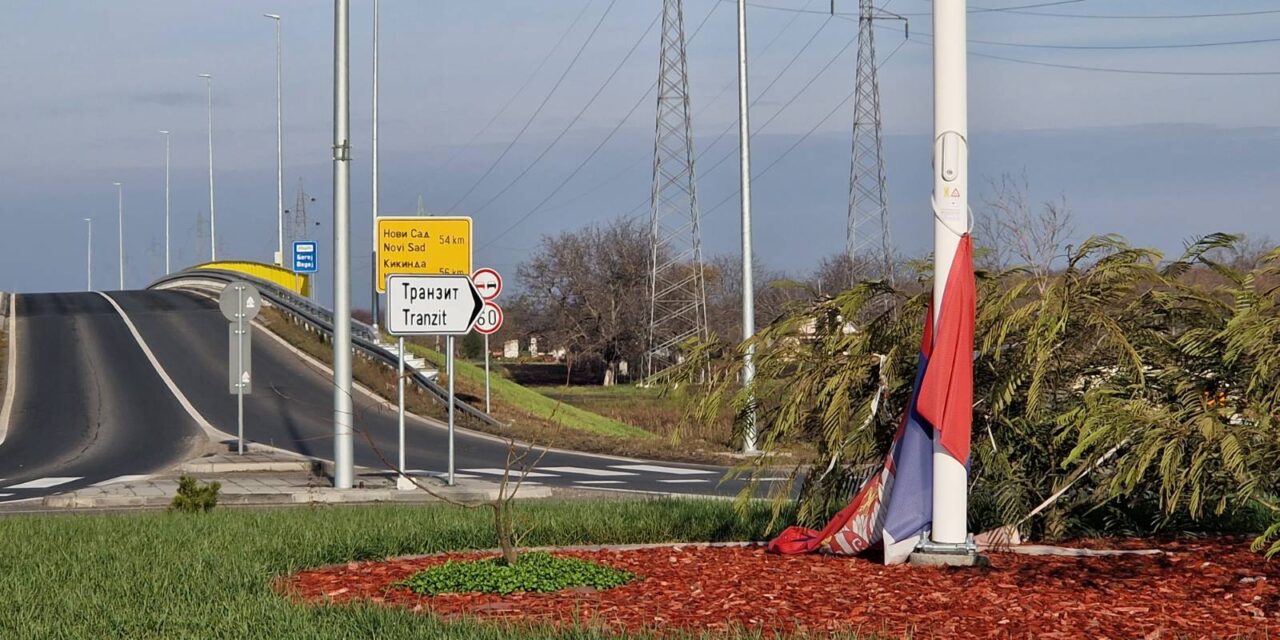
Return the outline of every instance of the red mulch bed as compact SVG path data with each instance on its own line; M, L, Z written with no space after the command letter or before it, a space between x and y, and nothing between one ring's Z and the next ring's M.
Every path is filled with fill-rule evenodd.
M448 617L469 617L530 623L575 624L585 621L619 631L704 632L747 628L781 633L800 630L816 633L843 631L912 637L1169 638L1280 637L1280 562L1265 561L1241 540L1200 540L1160 543L1167 555L1094 558L1033 557L1010 553L990 553L991 567L983 569L940 569L882 565L870 559L813 555L788 557L768 554L761 548L668 547L620 551L564 551L562 555L586 558L637 573L642 579L612 590L498 595L468 594L421 596L393 584L423 569L450 559L477 558L486 554L468 553L356 563L307 571L282 579L278 587L301 601L320 603L374 602Z

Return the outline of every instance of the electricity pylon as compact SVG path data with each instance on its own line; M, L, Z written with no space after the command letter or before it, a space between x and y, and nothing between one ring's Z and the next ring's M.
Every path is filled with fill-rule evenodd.
M889 220L887 185L883 152L881 108L873 24L883 13L873 6L873 0L859 0L859 24L855 82L856 91L854 111L846 247L851 269L883 270L879 275L892 283L894 275ZM890 19L902 19L889 13Z
M645 374L651 376L681 361L680 345L689 338L707 338L706 295L701 247L691 126L683 13L683 0L663 0L663 10L651 205L650 299L651 307Z

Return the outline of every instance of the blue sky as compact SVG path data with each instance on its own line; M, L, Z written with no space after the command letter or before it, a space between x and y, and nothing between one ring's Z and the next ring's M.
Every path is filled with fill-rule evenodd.
M139 287L158 275L162 267L163 129L173 130L173 248L178 265L195 261L194 217L207 208L204 84L195 74L214 73L218 224L222 256L268 260L275 244L274 38L267 11L284 15L286 206L291 207L300 177L316 200L309 208L324 252L329 249L332 50L332 5L323 0L114 0L6 0L0 7L0 118L5 152L0 163L0 290L73 290L84 285L84 217L94 217L96 284L116 282L114 180L125 182L127 283ZM590 0L488 1L382 0L382 213L413 213L420 193L431 212L475 215L479 263L511 274L541 235L620 215L647 215L654 110L646 91L657 74L657 0L615 0ZM1066 196L1080 235L1117 231L1142 244L1175 251L1187 237L1220 230L1273 236L1280 189L1274 151L1280 132L1280 76L1168 76L1072 70L971 57L971 145L975 185L1004 172L1027 172L1036 201ZM801 271L844 246L851 105L838 106L852 88L854 46L837 55L857 32L853 21L821 15L829 0L759 0L759 5L816 11L806 14L754 6L749 9L755 166L760 171L795 146L754 185L758 258L773 268ZM1280 71L1280 42L1174 49L1046 49L1039 46L1140 46L1280 38L1280 13L1197 19L1097 19L1042 14L1149 15L1277 10L1280 2L1255 0L1085 0L1021 13L975 12L970 21L970 39L1037 47L973 43L971 52L1053 64L1162 71ZM894 241L907 253L923 253L929 244L930 20L927 0L884 0L884 8L910 16L910 40L898 22L886 21L878 31L882 89ZM705 241L710 254L736 251L734 5L710 0L686 0L687 29L705 25L688 47ZM352 17L353 206L357 277L368 278L369 186L371 2L355 0ZM504 161L462 199L543 100L598 20L599 31ZM617 134L542 209L534 210L621 121ZM598 90L600 95L540 161L533 163ZM975 8L1033 4L1032 0L984 0ZM506 112L493 116L527 80L527 86ZM855 0L837 0L840 12L856 12ZM562 46L547 54L581 12ZM811 40L786 73L779 72Z

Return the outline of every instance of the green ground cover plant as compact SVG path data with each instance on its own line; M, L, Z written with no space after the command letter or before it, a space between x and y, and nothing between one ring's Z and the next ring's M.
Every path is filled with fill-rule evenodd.
M519 591L530 592L551 592L578 587L588 587L600 590L621 586L635 579L635 574L578 558L560 557L544 552L535 552L522 555L517 563L509 564L499 558L464 561L449 561L418 573L403 582L404 586L418 593L433 595L448 593L493 593L505 595Z
M557 632L537 627L515 629L461 622L447 622L402 610L372 606L313 606L294 603L273 590L273 580L304 568L401 555L491 548L496 545L488 513L439 506L323 507L266 511L218 509L196 518L177 517L161 512L121 514L5 516L0 526L0 568L0 638L260 639L373 638L489 639L518 638L587 640L618 637L591 630ZM532 502L520 504L522 521L531 527L524 540L529 546L697 541L751 540L764 538L768 512L760 509L741 516L723 501L620 500L583 502Z

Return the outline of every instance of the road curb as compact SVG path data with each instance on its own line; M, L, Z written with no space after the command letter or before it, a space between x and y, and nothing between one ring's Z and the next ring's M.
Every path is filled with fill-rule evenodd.
M362 489L340 490L327 487L315 487L289 492L259 493L235 493L219 495L218 505L232 507L300 505L307 504L319 505L323 504L334 505L439 503L444 501L423 491L399 491L395 489ZM172 496L87 496L69 493L46 496L40 505L48 509L82 510L124 508L167 508L172 500ZM449 500L468 503L496 500L499 490L496 486L488 489L469 488L456 491L445 491L443 487L432 489ZM518 495L519 499L539 499L552 497L551 488L543 486L522 486Z

